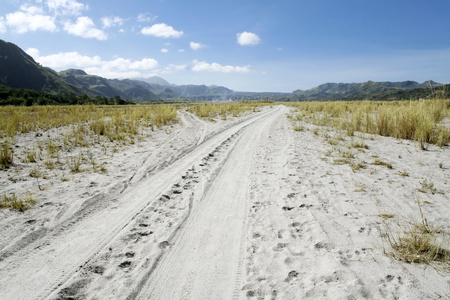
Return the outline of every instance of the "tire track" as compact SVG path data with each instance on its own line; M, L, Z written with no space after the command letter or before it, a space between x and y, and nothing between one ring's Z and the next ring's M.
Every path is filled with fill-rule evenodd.
M80 221L73 224L64 230L45 235L39 242L40 248L23 250L20 257L13 255L0 262L0 285L3 299L44 299L48 297L55 297L60 289L95 256L99 253L135 219L147 207L156 203L181 175L194 164L199 161L229 137L247 125L274 112L271 111L258 115L244 122L234 126L220 133L204 142L187 155L175 161L162 171L144 178L131 188L126 189L117 199L113 199L113 205L99 211L94 211L86 216L82 215ZM28 287L24 290L22 286Z
M219 173L205 194L195 204L186 224L178 233L174 239L173 245L163 256L156 267L147 271L146 282L142 284L127 299L177 299L187 297L194 299L230 299L239 293L243 254L243 240L247 204L248 174L250 170L253 153L259 145L259 137L282 112L278 109L276 113L269 115L265 118L253 123L240 135L235 147L231 151Z

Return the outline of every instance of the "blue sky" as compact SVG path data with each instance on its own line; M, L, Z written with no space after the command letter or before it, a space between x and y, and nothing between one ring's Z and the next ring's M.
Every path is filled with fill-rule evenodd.
M70 68L82 69L89 73L109 78L127 78L159 76L174 84L191 84L222 85L237 91L269 91L290 92L296 89L307 89L326 82L396 81L413 80L421 82L430 79L444 83L450 83L450 0L279 0L275 1L259 0L220 1L210 0L149 0L145 1L129 0L24 0L0 0L0 38L18 45L42 64L58 71Z

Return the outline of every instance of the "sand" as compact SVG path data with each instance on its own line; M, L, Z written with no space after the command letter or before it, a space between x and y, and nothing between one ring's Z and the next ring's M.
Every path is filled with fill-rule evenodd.
M33 164L17 162L8 170L0 171L0 192L23 194L29 190L39 202L24 213L7 210L0 210L0 299L351 299L445 299L450 297L450 275L439 265L410 264L396 260L384 253L391 250L385 236L388 231L399 232L411 222L422 222L419 205L427 222L444 232L450 232L450 148L429 146L428 151L420 150L415 142L357 133L351 138L337 131L304 124L305 130L295 132L287 116L291 110L283 106L275 106L256 113L212 121L200 119L184 111L179 112L180 123L145 133L145 137L135 144L105 149L89 149L89 153L107 172L95 172L85 164L81 173L73 173L68 170L48 170L44 180L30 177ZM15 151L17 155L39 141L55 137L64 128L38 134L32 133L17 137ZM426 191L424 183L433 183L433 189ZM353 154L344 162L343 153ZM364 144L364 148L356 148L351 144ZM358 163L366 168L351 168ZM65 157L76 153L60 153ZM377 160L387 164L372 164Z

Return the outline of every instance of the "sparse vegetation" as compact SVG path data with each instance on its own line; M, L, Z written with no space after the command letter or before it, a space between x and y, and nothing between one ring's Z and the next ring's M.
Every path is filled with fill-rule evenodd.
M145 128L159 128L177 122L177 107L173 105L110 106L94 106L51 106L29 107L0 107L0 169L8 168L12 164L14 157L12 150L13 146L9 141L15 139L16 135L34 132L37 139L36 143L28 145L22 152L19 159L23 163L37 163L32 176L43 171L39 169L44 167L49 170L68 167L72 172L80 172L83 159L81 154L77 156L79 152L76 148L89 148L93 146L101 145L104 153L110 148L114 152L119 146L135 143L135 137L143 134ZM92 156L89 162L95 172L100 171L105 173L107 169L103 166L98 166ZM61 153L75 152L68 159L61 159ZM53 133L55 128L65 127L64 133Z
M362 162L355 164L351 164L351 168L353 172L355 172L361 169L366 169L367 167L365 163L363 162Z
M439 193L443 194L445 192L436 189L433 182L430 180L424 179L426 180L421 181L420 183L421 187L417 190L420 192L425 193L429 193L434 194Z
M405 171L400 172L400 170L398 174L401 176L405 177L409 176L409 173Z
M69 157L67 162L70 169L73 173L81 172L81 166L83 157L80 153L78 156Z
M450 266L450 252L448 249L448 233L433 227L429 225L427 220L423 214L420 205L418 201L421 219L420 223L416 222L412 222L407 225L402 225L397 221L398 230L394 232L391 226L385 222L386 231L386 239L391 249L384 249L385 254L395 259L409 263L420 263L429 264L440 263L444 270L448 271Z
M192 104L188 106L188 111L200 117L208 119L212 119L218 117L226 118L226 115L239 116L248 111L254 112L258 111L258 107L268 105L272 105L271 103L258 101L254 101L250 102L244 102L222 103L210 103Z
M365 144L362 142L352 142L351 145L351 147L358 149L366 149L366 150L370 148Z
M423 150L427 149L427 144L435 144L441 147L450 143L450 128L442 123L445 119L450 117L450 100L438 99L430 100L381 102L369 101L341 102L306 102L291 104L302 112L292 118L299 121L308 122L320 126L328 126L343 130L349 136L353 136L356 131L366 133L392 137L417 141Z
M32 194L28 194L22 199L18 198L15 193L14 193L9 196L5 194L4 195L0 197L0 209L11 209L16 210L22 212L28 209L34 204L36 203L36 200L30 195Z
M1 144L0 153L0 170L3 169L7 168L12 164L13 160L13 154L11 150L10 149L10 145L9 141L5 141Z
M391 214L379 214L378 216L384 219L385 220L389 219L394 218L395 215Z
M71 131L66 134L67 143L74 143L77 145L82 142L85 136L91 134L102 136L107 136L111 140L120 139L122 134L124 134L129 137L138 134L140 127L160 127L177 121L177 108L173 105L151 105L129 106L99 106L88 105L84 106L52 106L30 107L0 107L0 137L14 137L17 133L22 133L47 131L51 129L66 126L71 126ZM52 147L51 140L47 146Z
M374 165L384 166L389 169L393 169L393 166L390 164L381 160L377 159L375 159L375 161L371 164Z
M334 160L334 164L340 165L341 164L350 164L352 159L356 158L355 157L354 153L352 152L351 151L338 149L337 152L337 156Z

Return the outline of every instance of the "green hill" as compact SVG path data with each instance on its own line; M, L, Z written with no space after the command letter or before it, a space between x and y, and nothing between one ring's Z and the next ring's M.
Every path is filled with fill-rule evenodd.
M362 83L329 83L323 84L308 90L297 90L291 93L291 98L302 101L309 100L385 100L408 99L402 97L414 97L416 95L425 95L432 94L435 89L439 89L442 85L442 84L430 80L420 83L413 81L391 82L377 82L369 81Z
M14 88L22 88L42 91L54 93L83 94L82 90L71 85L60 79L57 74L53 70L43 67L34 61L34 59L14 44L0 40L0 84Z

